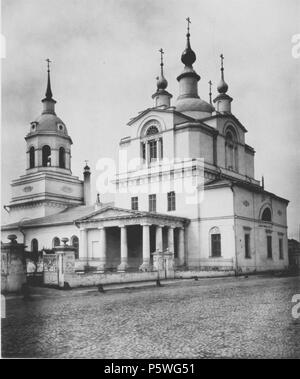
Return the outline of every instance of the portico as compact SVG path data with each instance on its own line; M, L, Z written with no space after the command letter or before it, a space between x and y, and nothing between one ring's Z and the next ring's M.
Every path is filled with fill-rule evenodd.
M173 255L178 265L184 265L185 261L185 228L188 223L188 219L155 213L135 211L109 206L95 212L87 217L76 220L76 224L80 229L79 256L79 261L85 267L90 266L101 272L108 270L122 272L139 270L144 272L152 270L152 254L155 252L162 252L167 251Z

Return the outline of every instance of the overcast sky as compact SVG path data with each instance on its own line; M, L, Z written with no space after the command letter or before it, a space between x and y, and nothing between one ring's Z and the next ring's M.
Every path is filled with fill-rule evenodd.
M180 57L185 45L186 17L191 16L191 44L198 57L194 67L201 77L199 93L202 98L208 99L208 81L219 82L219 53L223 53L225 57L225 77L229 87L229 93L233 98L232 111L247 128L246 142L256 149L256 179L264 173L266 189L290 200L288 211L289 234L296 236L300 222L300 159L299 155L300 137L299 76L300 60L292 57L292 36L299 33L300 5L299 0L180 0L2 0L2 32L6 38L6 58L2 62L2 203L7 204L10 199L10 181L25 172L25 145L24 137L29 130L29 124L40 114L42 107L41 101L46 90L46 72L45 59L49 57L52 61L52 90L57 103L57 114L66 124L74 143L72 150L72 173L81 177L84 160L88 159L92 168L94 181L97 175L94 168L99 157L116 157L120 138L127 135L126 124L136 113L152 105L151 95L156 91L155 79L159 70L159 48L163 47L165 51L165 74L169 83L168 89L176 99L178 92L176 77L182 70Z

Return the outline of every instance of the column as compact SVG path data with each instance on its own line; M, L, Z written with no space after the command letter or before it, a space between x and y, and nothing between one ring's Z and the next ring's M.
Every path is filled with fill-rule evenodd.
M149 165L150 163L150 148L149 141L144 142L146 143L146 164Z
M36 150L36 157L35 155L36 160L35 165L38 167L42 167L43 165L42 153L42 149L40 148Z
M127 270L128 266L128 255L127 236L127 230L125 225L123 225L119 227L121 232L120 237L120 243L121 259L121 263L118 267L118 272L124 272Z
M163 160L163 142L162 138L160 138L157 140L158 152L158 161L159 161Z
M28 150L26 153L26 169L29 169L30 167L30 154Z
M59 251L55 254L57 254L58 262L58 286L61 288L65 287L64 286L64 276L63 263L64 253L63 251Z
M71 152L67 150L66 149L65 156L65 168L70 170L71 168Z
M174 257L174 228L175 227L171 226L169 227L168 228L168 248L169 252L173 254Z
M84 260L86 260L88 264L88 245L87 233L87 229L85 228L81 228L80 231L79 251L79 259Z
M54 167L59 167L59 149L51 149L51 166Z
M162 252L163 250L163 225L158 225L156 228L156 251Z
M142 271L149 271L150 269L150 224L142 224L143 230L143 262L139 269Z
M104 272L106 267L106 231L105 227L100 227L98 228L99 232L99 268L98 266L99 271Z
M185 264L185 244L184 229L182 226L179 230L178 239L178 265L181 266Z

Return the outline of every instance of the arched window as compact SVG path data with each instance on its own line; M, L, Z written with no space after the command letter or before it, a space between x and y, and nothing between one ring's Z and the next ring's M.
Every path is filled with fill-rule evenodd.
M31 147L29 151L29 165L30 169L35 167L35 151L34 147Z
M79 240L77 236L72 236L71 239L71 247L72 245L75 249L75 259L79 259Z
M272 215L271 210L268 206L267 208L265 208L262 214L261 219L264 221L271 222L272 220Z
M52 246L53 248L60 245L60 239L58 237L54 237L52 242Z
M59 167L61 168L65 168L65 164L66 158L65 160L66 153L65 155L65 150L62 146L59 150Z
M209 233L210 235L211 257L221 257L221 235L220 231L218 227L215 227L211 229Z
M31 251L37 253L38 251L38 240L36 239L32 239L31 244Z
M145 135L146 139L142 141L141 146L141 155L143 159L143 161L149 163L157 161L161 159L163 159L163 141L161 137L157 136L156 135L160 133L160 132L157 126L153 125L150 125L146 131ZM153 139L151 138L153 135Z
M146 136L150 136L156 134L160 133L159 132L158 128L155 126L153 125L151 126L147 129Z
M229 127L226 132L225 139L225 165L227 169L237 171L238 167L237 156L237 138L235 130L233 128Z
M46 167L51 166L51 149L48 145L44 145L42 149L42 163L43 167Z

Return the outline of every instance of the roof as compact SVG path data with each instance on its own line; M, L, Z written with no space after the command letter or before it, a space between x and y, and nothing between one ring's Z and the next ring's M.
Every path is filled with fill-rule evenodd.
M82 206L70 207L59 213L58 213L44 217L27 220L25 220L21 223L19 222L8 224L2 226L2 230L16 229L21 227L23 229L35 227L43 227L56 225L63 224L73 224L75 220L80 218L91 214L95 212L95 208L94 204L89 206ZM104 206L108 205L106 203Z
M130 120L127 124L129 127L142 117L146 115L148 113L152 111L159 112L168 113L172 113L176 115L180 116L188 120L193 121L194 121L194 118L193 118L175 110L174 107L172 107L164 109L153 107L155 108L148 108L141 112L136 116L130 119Z
M246 128L244 126L238 119L238 118L231 113L217 113L214 115L210 116L206 118L201 119L202 123L203 122L217 118L230 118L234 120L243 130L244 132L248 132Z
M64 123L56 114L50 113L42 113L33 123L37 124L36 125L36 131L39 132L54 132L62 134L68 136L67 128L66 127Z
M249 182L244 181L236 179L229 179L220 177L212 180L205 184L204 183L204 188L207 189L211 189L219 187L228 187L235 186L248 189L249 190L258 193L260 193L268 195L275 199L288 203L290 201L286 199L278 196L273 193L270 192L265 190L262 186Z

